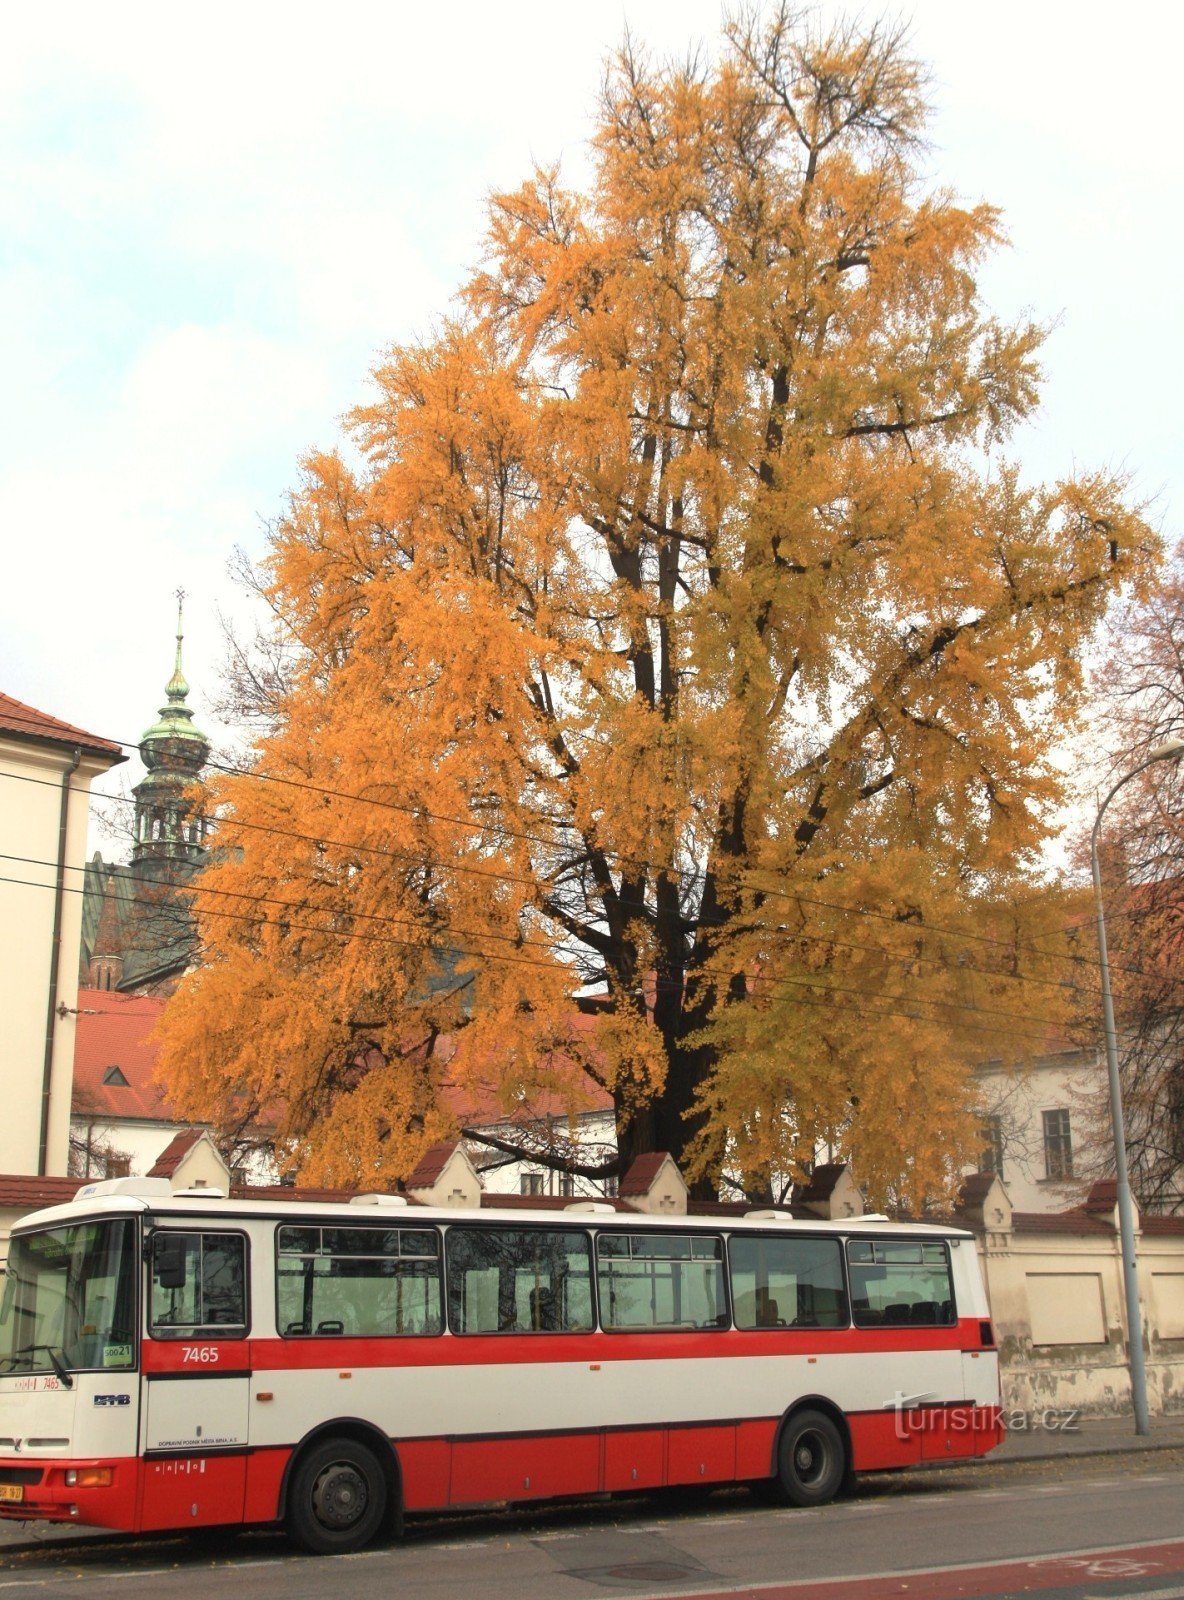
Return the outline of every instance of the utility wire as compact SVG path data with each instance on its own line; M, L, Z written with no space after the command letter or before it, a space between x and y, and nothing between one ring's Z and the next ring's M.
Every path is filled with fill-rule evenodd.
M199 885L181 887L178 892L186 894L207 894L290 911L378 923L387 926L415 929L419 924L385 914L354 910L339 906L314 906L254 893L224 889L204 889ZM414 948L451 950L458 947L440 945L432 932L451 938L489 940L520 944L518 936L449 925L438 930L429 930L426 941L395 941ZM876 996L882 1000L906 1002L911 1005L926 1004L983 1015L995 1015L1013 1019L1014 1013L1010 1010L930 997L893 994ZM818 984L804 978L764 975L758 971L748 975L747 981L774 985L783 983L835 993L862 995L865 991L832 983ZM700 976L727 980L735 974L718 968L696 967L688 976L692 981ZM0 853L0 860L53 869L56 864L49 861ZM1064 1026L1063 1020L1026 1013L1027 1019L1054 1027ZM569 947L563 942L541 940L533 948L565 950ZM172 916L172 907L154 907L157 915ZM312 929L305 925L306 931L337 932L332 929ZM85 867L68 866L67 870L85 872ZM213 914L207 906L200 914ZM659 986L663 980L655 979L653 986ZM874 947L862 947L878 954ZM676 985L668 984L667 992ZM485 955L480 952L460 952Z
M555 961L469 949L457 945L401 939L390 935L301 923L284 918L273 921L244 913L204 908L202 916L235 923L281 928L286 932L303 932L346 941L353 940L452 955L477 961L532 966L555 971ZM767 983L775 996L783 985L820 994L852 996L860 1000L862 1014L915 1021L938 1022L940 1017L918 1017L916 1008L923 1005L942 1010L957 1010L985 1016L996 1015L1013 1021L1015 1013L923 995L873 995L870 1001L900 1001L908 1010L870 1004L865 989L782 976L766 976L749 973L746 981ZM1020 1027L976 1026L964 1022L965 1030L992 1038L1006 1037L1030 1039L1049 1046L1048 1034ZM56 892L57 884L0 875L0 882ZM1045 1023L1049 1027L1062 1031L1070 1025L1065 1019L1042 1018L1026 1012L1024 1021ZM634 992L644 994L648 988L660 993L684 988L658 979ZM696 969L692 976L715 977L726 980L736 975L720 969ZM82 895L84 886L62 885L64 892ZM262 897L241 895L252 903L266 903ZM824 1001L804 1001L810 1005L830 1010ZM481 938L503 936L479 934ZM285 908L291 903L277 902Z
M560 849L559 842L529 832L434 812L428 808L335 789L247 767L234 766L208 759L204 765L225 775L275 784L353 803L373 805L426 821L440 822L484 835L494 830L500 838L538 844L548 849ZM919 925L932 933L1005 949L1009 952L1026 951L1050 959L1086 964L1088 958L1068 953L1056 954L1036 947L993 936L929 923ZM896 915L867 908L851 907L767 885L747 885L751 892L774 897L799 906L805 905L849 915L858 914L894 923L901 921ZM651 875L661 874L697 882L703 875L699 869L673 867L647 862L607 849L602 853L620 866L629 866ZM41 721L13 714L6 719L41 727ZM235 819L228 819L227 826L235 826ZM120 744L136 742L110 740Z
M538 879L458 862L433 863L420 855L371 844L343 841L234 817L223 825L229 830L240 829L293 840L320 848L405 862L416 868L475 876L495 882L538 888ZM1083 956L1046 950L1031 944L1020 944L963 930L943 928L931 923L908 924L895 915L864 907L845 906L792 891L759 890L763 893L777 894L795 904L888 923L907 938L924 934L963 939L1006 949L1009 954L1023 949L1049 960L1071 961L1094 968L1094 960ZM944 957L912 952L894 956L879 946L845 941L829 934L782 928L750 931L774 937L878 955L896 964L909 965L920 962L954 972L959 968ZM1018 972L985 972L977 967L972 970L993 980L1023 983L1092 996L1093 986ZM1 777L60 790L60 786L49 780L2 772ZM723 916L695 919L704 927L736 928L735 920ZM1140 968L1111 962L1111 970L1141 977L1157 977ZM546 941L548 948L570 950L574 934L564 941ZM644 902L621 901L623 907L648 913L650 909ZM110 795L103 798L125 805L136 804L132 796ZM1133 912L1109 915L1107 924L1140 914ZM1070 931L1090 925L1086 922L1066 925ZM499 937L479 931L473 937ZM87 790L73 789L74 794L86 796ZM1184 985L1184 975L1170 982ZM545 909L537 908L542 916L548 915ZM517 935L499 936L515 940Z

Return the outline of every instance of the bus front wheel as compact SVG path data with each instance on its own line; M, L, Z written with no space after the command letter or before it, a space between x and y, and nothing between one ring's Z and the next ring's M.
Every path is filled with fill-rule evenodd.
M330 1438L312 1447L298 1465L289 1490L285 1524L292 1541L313 1554L344 1553L360 1550L371 1541L384 1522L387 1508L387 1490L383 1472L372 1450L350 1438Z
M778 1452L778 1486L785 1501L796 1506L815 1506L831 1501L843 1484L846 1471L846 1451L840 1430L830 1416L819 1410L803 1410L790 1417L783 1429Z

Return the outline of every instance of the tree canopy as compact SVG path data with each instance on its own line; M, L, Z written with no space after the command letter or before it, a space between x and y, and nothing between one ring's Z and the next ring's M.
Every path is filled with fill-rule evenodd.
M1140 1207L1153 1211L1184 1210L1184 979L1179 961L1184 942L1184 780L1179 761L1156 760L1122 788L1106 811L1099 842L1123 1090L1128 1166ZM1125 773L1136 770L1154 750L1184 737L1184 547L1178 547L1154 591L1119 610L1108 627L1106 659L1095 683L1101 712L1097 731L1109 755L1109 769L1099 783L1099 798ZM1088 1160L1093 1170L1114 1171L1108 1101L1086 1127Z
M1027 1020L1054 1017L1057 984L1032 932L1048 914L1031 881L1061 787L1050 752L1082 696L1081 654L1119 586L1146 584L1157 544L1118 482L1100 473L1028 487L1002 446L1037 404L1039 327L998 321L981 302L975 272L1003 239L998 212L922 182L925 76L895 29L840 25L828 32L784 9L729 24L718 62L653 63L630 43L608 67L586 194L545 168L490 204L486 257L433 337L390 351L342 449L312 455L273 537L261 584L293 654L285 683L270 677L253 771L214 784L221 852L198 884L205 959L175 997L163 1026L165 1072L180 1106L225 1118L269 1105L303 1175L355 1182L402 1175L480 1087L507 1115L551 1097L578 1111L590 1080L612 1096L622 1166L642 1150L669 1149L707 1192L727 1170L753 1194L808 1164L822 1144L855 1158L860 1176L915 1203L942 1188L970 1123L967 1060L1012 1049ZM594 1027L573 1028L575 991L601 995Z

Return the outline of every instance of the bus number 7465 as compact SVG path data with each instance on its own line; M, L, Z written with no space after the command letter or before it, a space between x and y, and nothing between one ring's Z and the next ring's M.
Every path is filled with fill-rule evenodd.
M220 1358L220 1351L217 1345L194 1345L183 1347L183 1363L216 1364Z

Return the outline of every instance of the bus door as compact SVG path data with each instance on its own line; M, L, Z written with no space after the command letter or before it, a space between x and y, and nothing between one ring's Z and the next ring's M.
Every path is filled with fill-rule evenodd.
M147 1251L147 1322L143 1364L145 1384L141 1448L144 1464L139 1526L144 1529L239 1521L243 1513L250 1378L248 1310L249 1300L247 1239L244 1234L223 1229L161 1227L151 1233Z

